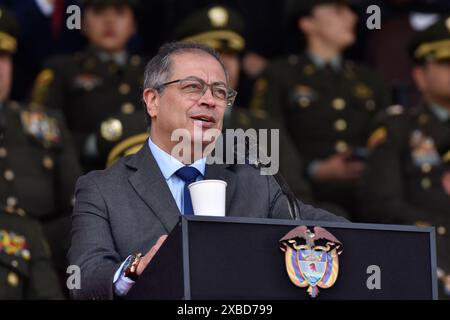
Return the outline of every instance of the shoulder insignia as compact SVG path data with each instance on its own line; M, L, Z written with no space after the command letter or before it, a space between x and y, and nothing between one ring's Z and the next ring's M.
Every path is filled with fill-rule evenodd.
M23 127L26 133L34 138L47 147L53 146L57 144L61 141L61 135L59 127L56 118L50 117L45 113L41 111L21 111L21 119Z
M368 140L368 149L372 150L377 146L385 142L387 138L387 129L384 127L380 127L373 131Z
M119 143L112 149L108 155L107 162L106 166L109 167L122 157L128 155L133 154L139 151L144 144L148 138L148 133L143 133L134 135L124 140Z
M25 260L30 260L31 256L26 239L24 236L5 230L0 230L0 252L4 252L5 254L23 258Z
M49 69L43 69L38 75L35 81L32 91L32 95L31 100L36 103L39 104L44 104L48 97L48 93L50 84L53 82L54 78L54 74L53 70Z

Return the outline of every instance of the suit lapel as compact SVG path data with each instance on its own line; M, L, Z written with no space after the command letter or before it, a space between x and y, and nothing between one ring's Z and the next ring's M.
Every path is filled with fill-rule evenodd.
M236 175L229 169L227 165L219 164L214 164L212 165L207 165L205 171L205 179L213 179L222 180L227 183L226 192L226 213L229 213L236 186Z
M154 213L160 220L169 233L180 219L180 213L172 194L155 160L148 147L148 143L145 143L141 150L130 158L126 163L128 167L138 169L130 175L129 180L130 183L134 189L144 202L151 208Z

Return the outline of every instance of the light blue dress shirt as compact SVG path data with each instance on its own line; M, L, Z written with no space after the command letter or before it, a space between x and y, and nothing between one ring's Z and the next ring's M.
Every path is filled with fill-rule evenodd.
M183 194L185 182L174 173L185 165L160 148L149 138L148 141L148 146L162 174L165 179L177 205L181 213L183 213L184 205L184 194ZM117 295L122 296L126 295L135 282L124 276L123 270L126 259L116 272L113 280L115 292ZM196 161L189 166L197 168L196 169L201 173L195 181L203 180L206 166L206 158L203 158Z

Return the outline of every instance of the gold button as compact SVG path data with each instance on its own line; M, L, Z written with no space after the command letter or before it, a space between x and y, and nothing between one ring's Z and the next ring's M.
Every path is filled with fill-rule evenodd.
M348 144L344 141L340 141L336 142L335 146L335 150L339 153L343 153L345 152L349 149Z
M135 55L133 55L130 59L130 63L134 66L136 67L140 65L139 64L141 63L141 58L139 56Z
M124 114L130 114L134 113L135 109L135 106L131 103L127 102L128 103L124 103L121 107L121 112Z
M446 228L443 226L438 226L437 231L438 234L442 236L446 234Z
M299 100L299 103L300 107L305 108L309 106L310 104L310 99L309 99L305 97L301 97Z
M121 121L117 119L113 118L109 118L101 123L101 129L100 127L101 135L105 140L106 140L111 142L116 141L122 136L123 132L123 127Z
M369 100L367 101L366 101L365 105L367 110L372 111L374 111L376 106L375 101L373 100Z
M423 189L427 189L431 188L432 183L431 182L430 178L423 178L421 181L421 185Z
M7 154L7 149L3 147L0 147L0 158L6 158Z
M6 200L7 206L10 207L15 207L17 204L17 198L16 198L13 196L8 196Z
M4 171L4 177L7 181L11 181L14 180L14 172L12 170L8 169Z
M18 285L19 281L17 274L13 273L15 272L10 272L7 277L7 281L10 286L12 287L16 287Z
M304 67L303 72L305 75L309 76L315 73L315 69L313 65L309 64Z
M22 258L25 260L29 260L31 256L29 250L27 249L23 250L22 251Z
M42 163L45 168L50 170L51 169L54 167L54 162L52 158L48 156L44 156L42 160Z
M337 131L345 131L347 128L347 123L346 121L342 119L339 119L335 121L334 126Z
M430 172L432 168L431 164L427 163L424 163L421 167L422 172L424 173L428 173Z
M16 210L16 214L22 217L26 216L26 212L25 210L21 208L17 208Z
M338 111L345 109L346 105L346 103L344 99L340 98L335 98L332 103L333 108Z
M128 94L129 93L131 88L129 87L131 86L126 83L122 83L119 87L118 89L121 94L124 95Z
M108 68L110 73L116 73L118 70L118 66L115 64L113 63L109 65Z

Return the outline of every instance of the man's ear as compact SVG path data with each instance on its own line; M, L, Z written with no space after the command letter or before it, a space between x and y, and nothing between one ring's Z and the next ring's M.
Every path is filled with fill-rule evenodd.
M412 72L412 76L414 80L419 91L423 92L426 88L426 77L425 72L426 72L425 68L427 68L423 65L417 65L413 67Z
M303 16L297 20L297 26L300 31L305 34L309 34L313 26L312 19L308 16Z
M148 88L144 90L143 95L143 99L146 105L147 112L152 118L157 116L158 112L159 103L160 99L160 95L158 93L155 89Z

